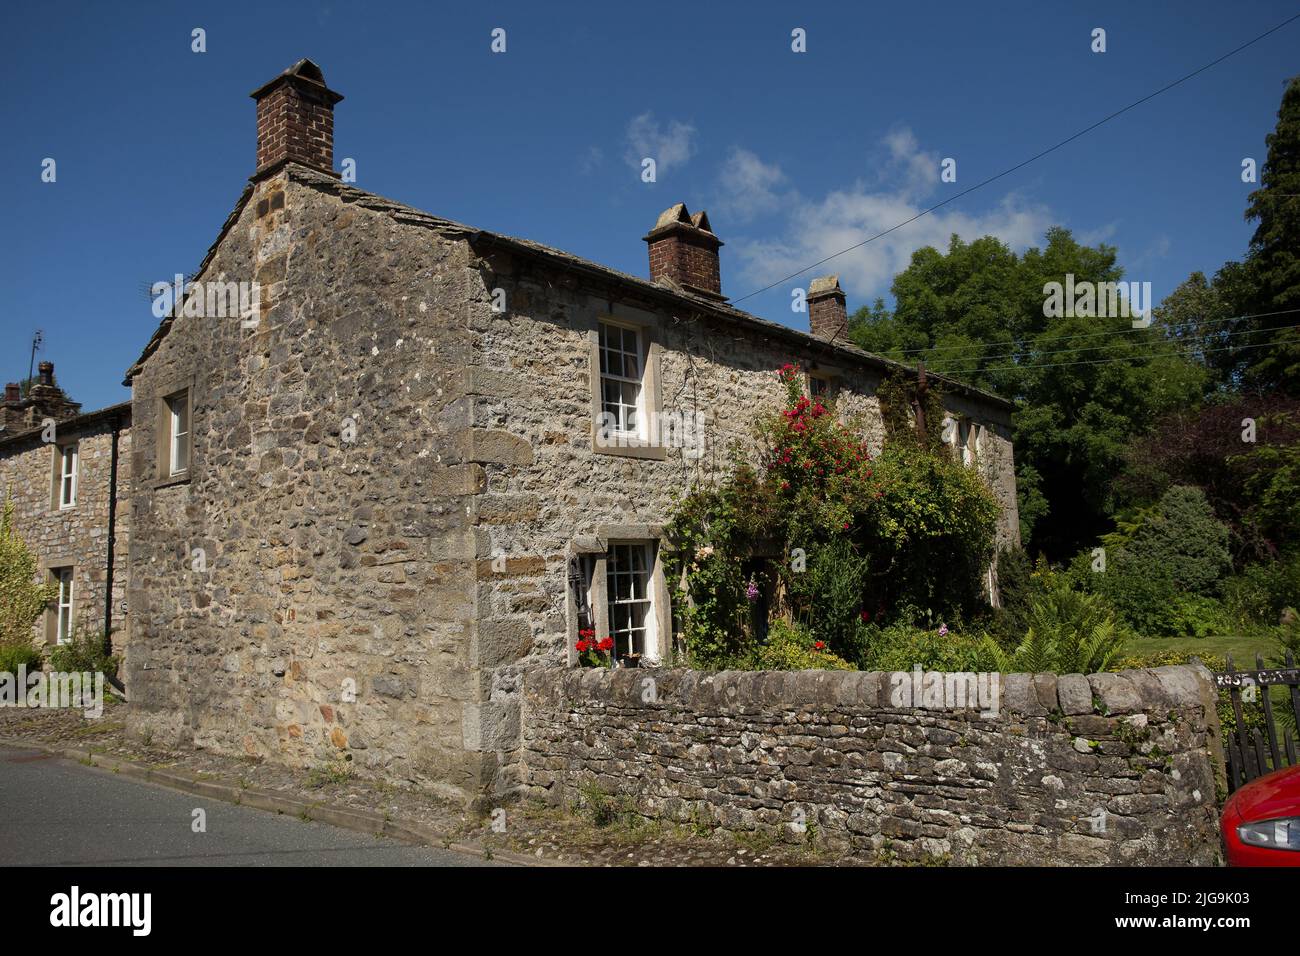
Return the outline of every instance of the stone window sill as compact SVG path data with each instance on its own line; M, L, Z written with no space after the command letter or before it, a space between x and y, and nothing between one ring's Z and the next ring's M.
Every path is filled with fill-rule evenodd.
M149 484L150 490L157 490L169 487L191 483L191 474L187 471L183 473L153 479Z
M593 451L599 454L648 460L666 460L667 455L665 447L642 443L631 443L620 445L601 445L593 442Z

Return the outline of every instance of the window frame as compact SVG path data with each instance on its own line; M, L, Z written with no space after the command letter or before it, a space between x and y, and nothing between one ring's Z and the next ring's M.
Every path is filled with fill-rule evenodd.
M951 442L944 441L951 446L958 461L965 467L977 467L982 441L982 426L971 417L963 414L947 412L943 424L946 431L949 421L952 425Z
M601 413L608 413L605 386L607 381L633 385L636 389L634 406L621 401L615 406L620 409L633 408L636 416L636 429L616 428L613 433L616 438L646 442L649 434L649 419L646 408L646 352L643 328L632 324L603 318L598 320L597 335L600 362L596 369L600 382ZM635 378L607 371L606 356L615 351L626 359L630 355L635 359L639 373ZM609 344L607 330L620 330L620 347L614 351ZM628 331L635 336L635 352L627 352L625 338Z
M828 366L810 360L804 362L804 381L805 391L810 399L832 402L837 399L843 375L843 368ZM822 389L820 393L814 393L814 382L822 383Z
M610 617L609 557L612 548L623 545L642 546L645 550L648 572L645 588L649 604L645 616L645 636L639 666L660 666L670 661L674 639L672 601L665 574L666 542L663 538L661 525L602 525L596 534L574 537L569 552L579 560L586 591L585 598L591 610L597 639L613 635ZM575 645L579 622L576 600L571 592L567 598L567 614L574 639L568 642L568 664L575 667L579 662Z
M608 636L613 637L615 642L613 653L620 660L620 635L627 635L627 654L637 654L641 660L658 661L660 644L658 632L654 580L655 558L653 544L647 541L633 542L610 542L605 558L605 607ZM629 608L627 627L617 627L617 612L619 608ZM621 577L627 580L629 597L620 597L621 590L617 583ZM623 569L623 552L628 557L630 570ZM636 618L632 608L640 608L640 617ZM637 631L640 637L640 650L636 649ZM641 565L639 570L634 556L639 556ZM638 577L642 596L637 596ZM633 620L639 620L639 625L633 626Z
M176 477L189 472L189 438L191 431L191 413L188 390L171 396L165 399L168 409L168 439L169 477ZM178 467L181 457L182 446L184 450L184 463Z
M195 390L192 382L182 381L167 383L169 387L157 391L154 440L155 473L153 488L188 482L194 473ZM179 398L185 401L186 429L178 435L175 431L175 413L174 404ZM185 468L176 469L177 439L184 442Z
M663 419L663 407L660 380L661 347L658 328L660 320L656 314L622 305L617 312L592 310L589 334L590 354L589 367L592 425L591 447L594 453L655 460L667 459L667 450L659 426ZM605 350L601 342L602 325L637 332L640 368L640 379L637 400L638 427L636 431L610 431L602 427L605 406L604 393L606 380L630 383L630 377L608 375L602 372Z
M79 490L80 457L78 441L68 441L52 444L53 458L51 469L52 481L50 505L51 510L59 512L66 511L76 507ZM69 483L70 478L69 496L65 498L65 488ZM71 457L71 472L67 471L69 457Z
M807 391L810 399L828 401L833 400L835 387L835 380L833 376L822 373L808 372L807 377ZM821 383L821 389L819 392L813 383Z
M50 645L62 645L70 642L73 637L77 591L75 579L77 568L74 563L60 558L42 565L48 583L57 587L57 591L46 610L44 628L45 644Z

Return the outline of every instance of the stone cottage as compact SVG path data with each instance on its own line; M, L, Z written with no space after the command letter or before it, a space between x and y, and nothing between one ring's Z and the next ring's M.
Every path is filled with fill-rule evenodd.
M127 581L123 556L129 528L128 508L131 408L127 402L84 414L55 382L53 362L40 362L37 377L25 396L17 383L8 383L0 410L0 497L14 505L14 528L37 558L42 576L57 587L57 597L34 627L34 642L45 645L66 642L76 634L108 638L115 654L124 655L128 642L126 607Z
M875 389L898 365L847 345L845 296L834 277L819 278L809 289L811 335L757 318L729 305L721 287L717 238L705 213L669 207L648 232L649 278L631 276L541 245L448 221L345 184L333 170L333 109L343 99L305 59L257 90L257 167L197 272L195 288L162 323L125 379L133 389L129 560L131 647L126 675L134 731L304 766L342 758L371 773L418 783L461 798L518 788L520 679L528 666L570 661L581 608L590 607L597 629L653 663L671 655L674 622L660 549L673 495L722 472L752 448L752 417L782 397L774 369L800 362L815 393L834 392L842 413L862 415L877 448L884 436ZM1015 539L1017 522L1007 401L946 380L942 391L965 457L986 476L1002 505L1001 541ZM255 283L256 308L237 317L213 317L203 305L201 285Z

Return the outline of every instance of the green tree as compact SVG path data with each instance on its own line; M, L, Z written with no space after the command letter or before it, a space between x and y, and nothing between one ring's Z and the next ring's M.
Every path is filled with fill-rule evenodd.
M7 496L0 517L0 653L10 654L32 651L32 628L56 593L55 587L38 583L38 563L14 527L14 506L11 498Z
M918 250L891 287L897 303L892 313L878 306L854 314L849 331L858 346L905 361L922 361L931 369L1016 400L1015 439L1023 538L1031 549L1064 559L1108 528L1115 506L1111 486L1129 441L1146 432L1163 412L1198 402L1209 381L1205 370L1182 354L1183 348L1161 328L1133 329L1130 318L1055 317L1045 307L1045 285L1073 276L1075 282L1116 283L1124 277L1112 246L1083 246L1064 228L1049 229L1045 246L1018 255L996 238L987 236L968 243L953 235L946 254L929 247Z
M1284 93L1275 130L1267 136L1268 155L1260 173L1260 188L1250 195L1245 219L1257 223L1245 262L1252 288L1244 303L1252 314L1300 309L1300 77L1293 77ZM1300 322L1296 312L1252 318L1250 327L1261 333L1244 336L1252 344L1268 340L1270 347L1245 351L1233 356L1244 368L1242 376L1245 385L1258 389L1279 388L1293 394L1300 393L1300 330L1283 328Z

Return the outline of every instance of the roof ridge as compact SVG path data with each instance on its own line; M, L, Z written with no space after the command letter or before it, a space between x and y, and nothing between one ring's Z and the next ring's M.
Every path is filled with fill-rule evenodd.
M697 295L684 289L630 274L539 242L483 229L434 215L418 208L363 189L291 160L282 169L290 179L356 204L410 223L435 229L447 236L474 242L492 242L551 259L560 265L597 273L606 280L630 285L649 295L657 296L729 321L752 325L775 335L780 335L804 345L846 355L879 367L916 373L917 367L864 350L846 342L829 341L786 325L756 316L727 303ZM958 390L1013 409L1014 402L991 392L926 370L932 379L954 386ZM246 203L253 189L250 182L195 274L201 274ZM155 349L170 328L173 318L169 315L162 322L142 354L128 372L125 384L129 384L142 363Z

